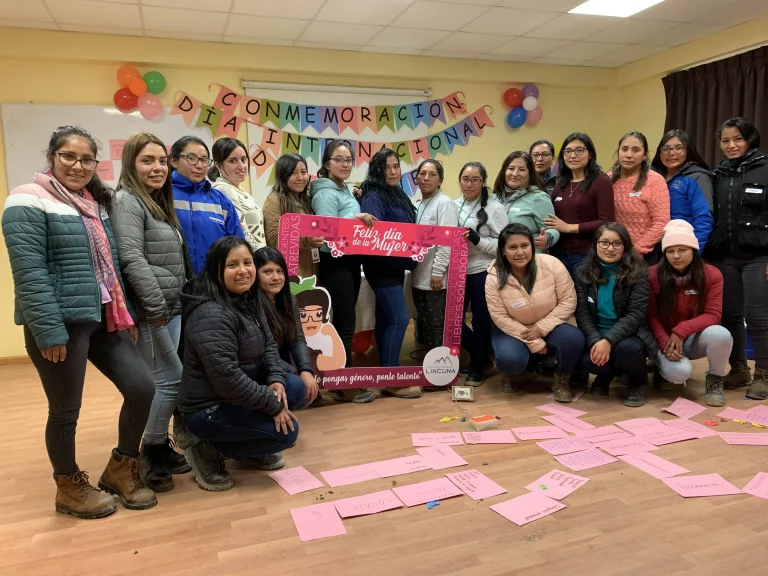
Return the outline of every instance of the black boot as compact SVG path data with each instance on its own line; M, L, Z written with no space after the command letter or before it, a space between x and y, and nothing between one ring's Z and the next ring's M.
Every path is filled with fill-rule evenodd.
M610 385L614 378L614 374L610 373L611 374L600 374L596 376L591 385L590 390L590 394L594 396L609 396Z
M138 460L141 479L145 485L154 492L166 492L173 489L174 485L171 473L166 465L163 451L166 445L160 444L151 444L143 443L140 451L139 462Z
M170 473L175 475L188 473L191 469L191 468L183 454L180 454L174 450L174 441L170 437L164 445L159 445L159 453L161 456L166 467Z
M640 407L644 405L646 401L643 385L634 385L630 383L624 405L628 407Z

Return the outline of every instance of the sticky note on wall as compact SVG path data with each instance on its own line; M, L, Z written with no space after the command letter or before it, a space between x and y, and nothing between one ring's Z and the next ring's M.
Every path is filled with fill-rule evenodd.
M122 156L122 152L127 140L109 140L110 156L110 160L121 160Z

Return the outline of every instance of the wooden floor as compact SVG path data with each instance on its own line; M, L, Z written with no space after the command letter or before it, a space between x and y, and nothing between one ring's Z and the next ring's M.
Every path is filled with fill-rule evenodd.
M231 468L236 485L232 491L215 494L198 489L191 474L175 477L176 489L158 496L159 505L147 512L121 509L110 518L83 522L54 513L54 486L44 444L46 401L32 365L0 366L0 436L3 440L0 486L0 575L155 575L361 575L582 576L765 575L768 571L768 501L746 495L685 500L649 475L620 462L583 472L592 481L564 500L567 509L520 528L488 509L490 505L525 493L524 486L560 465L532 442L506 446L460 446L455 448L470 464L509 490L507 494L476 503L467 496L447 500L431 510L423 506L345 520L348 535L305 543L299 541L288 509L435 478L443 473L432 471L289 496L263 473ZM301 432L298 444L285 454L289 467L304 466L319 477L320 471L412 454L411 432L468 430L457 421L440 425L439 418L457 413L448 393L440 392L414 400L380 398L368 405L334 404L300 413ZM115 443L120 396L107 380L90 366L77 439L78 462L95 483ZM768 447L729 446L717 437L665 446L655 453L697 473L719 473L741 489L757 472L768 471ZM476 392L477 402L467 405L473 414L492 413L501 416L502 428L545 424L535 406L548 402L543 386L511 395L501 394L496 373ZM593 399L587 395L572 406L589 412L583 419L598 426L638 416L663 416L659 411L677 396L670 393L654 393L645 408L627 409L620 403L621 388L614 388L610 398ZM684 395L703 401L703 364L697 361L695 375ZM728 405L744 409L743 391L727 393ZM748 431L745 426L730 422L720 424L720 429ZM720 410L711 409L693 419L700 423Z

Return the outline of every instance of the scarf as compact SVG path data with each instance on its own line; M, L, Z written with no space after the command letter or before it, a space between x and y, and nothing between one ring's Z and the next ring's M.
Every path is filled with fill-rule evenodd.
M689 285L691 282L691 277L690 268L683 274L674 273L674 277L676 286L680 287Z
M80 214L88 237L90 250L95 274L101 293L101 303L105 305L107 329L108 332L124 330L134 326L133 319L128 311L120 282L113 263L110 244L99 214L99 205L87 189L82 190L81 195L70 192L56 180L52 173L45 173L54 193L65 203L76 210Z
M519 189L512 189L505 185L504 190L503 197L498 200L507 207L512 204L527 193L533 193L541 191L536 185L526 185L526 187Z

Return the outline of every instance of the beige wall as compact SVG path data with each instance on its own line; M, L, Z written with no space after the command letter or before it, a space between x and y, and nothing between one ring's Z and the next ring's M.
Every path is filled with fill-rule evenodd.
M493 105L495 127L465 148L456 148L454 154L443 158L447 170L446 191L455 196L459 193L454 183L460 165L469 160L484 161L493 179L502 159L510 151L527 147L534 139L547 138L559 143L570 131L586 131L594 138L603 167L611 165L616 140L630 128L645 132L654 146L662 133L665 110L661 76L673 69L768 40L768 17L664 53L617 70L461 60L439 59L290 48L215 44L171 40L5 29L0 36L0 102L19 102L108 105L117 86L115 72L122 63L160 70L168 80L163 103L169 107L177 90L183 90L206 102L212 103L216 91L209 92L209 84L216 83L238 88L242 80L400 88L430 88L436 98L461 89L471 110L487 103ZM501 94L511 85L534 81L541 89L540 103L545 115L539 126L512 131L506 128ZM0 242L0 358L25 355L21 332L12 322L13 288L5 246ZM0 201L7 195L3 142L0 138Z

